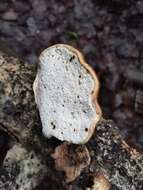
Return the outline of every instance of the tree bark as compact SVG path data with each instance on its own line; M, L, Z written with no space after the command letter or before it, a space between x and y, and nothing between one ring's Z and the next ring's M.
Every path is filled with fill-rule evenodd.
M0 163L2 163L0 169L0 189L5 190L22 190L24 189L31 190L35 188L35 190L46 189L50 188L56 190L65 189L74 190L78 189L93 190L103 190L107 189L118 190L143 190L143 155L127 145L123 140L119 134L118 128L113 121L102 119L96 127L94 135L86 145L78 145L66 144L68 155L66 158L68 170L63 167L56 168L56 157L52 155L56 152L56 148L62 146L63 142L58 141L57 139L53 138L47 140L43 135L41 131L41 123L36 106L32 87L36 72L36 65L32 65L23 62L19 59L1 52L0 53L0 133L6 133L10 141L9 146ZM82 168L82 171L77 175L73 181L67 182L66 177L71 171L71 164L75 169ZM88 164L82 164L86 166L81 168L81 162L87 162L83 159L76 160L84 149L89 152ZM63 154L62 161L63 161L65 153Z

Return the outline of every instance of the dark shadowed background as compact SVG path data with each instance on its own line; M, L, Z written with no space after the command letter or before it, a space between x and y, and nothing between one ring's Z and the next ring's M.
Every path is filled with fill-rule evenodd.
M43 49L55 43L67 43L72 45L82 51L84 54L88 63L96 70L101 84L99 100L102 107L104 117L112 119L119 125L123 136L131 145L143 151L143 0L134 0L0 0L0 49L7 49L6 45L20 57L31 64L37 64L37 58Z

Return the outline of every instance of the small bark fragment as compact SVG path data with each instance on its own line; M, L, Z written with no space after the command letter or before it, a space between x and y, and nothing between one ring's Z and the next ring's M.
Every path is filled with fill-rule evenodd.
M92 183L91 187L89 187L85 190L109 190L110 188L110 184L108 180L107 180L103 174L99 173L95 173L94 175L93 173L91 177L94 178L91 180L94 180L90 183Z
M55 164L58 171L59 170L64 171L66 175L66 182L70 182L76 179L80 174L83 169L89 165L90 161L90 157L88 149L83 145L72 145L65 143L64 143L57 147L56 148L54 154L52 154L52 156L55 160Z

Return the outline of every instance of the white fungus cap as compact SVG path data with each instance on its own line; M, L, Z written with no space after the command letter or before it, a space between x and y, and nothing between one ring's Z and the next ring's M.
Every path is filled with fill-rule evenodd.
M79 51L72 47L68 45L61 44L57 44L48 48L41 53L39 60L39 65L37 75L33 85L34 92L35 96L35 100L37 104L39 111L43 129L43 132L46 137L49 138L53 136L59 139L59 140L71 142L77 144L86 143L92 135L94 131L96 124L99 120L101 116L101 111L99 106L97 102L97 96L99 87L99 83L95 73L91 68L84 60L83 56Z

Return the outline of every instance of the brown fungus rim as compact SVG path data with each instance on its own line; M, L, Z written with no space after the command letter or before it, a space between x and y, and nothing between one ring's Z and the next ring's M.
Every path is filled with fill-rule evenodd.
M94 107L94 109L96 113L96 118L93 119L91 123L91 126L89 127L88 136L83 142L80 143L82 144L86 143L90 139L94 132L96 126L102 115L102 112L97 100L98 98L99 88L100 86L98 78L96 73L92 68L85 60L84 56L83 55L80 51L73 47L69 45L65 44L56 44L54 45L53 45L47 48L43 51L42 52L39 57L39 60L42 55L43 54L48 50L51 48L62 47L66 48L74 54L79 60L80 64L82 64L85 69L90 73L94 81L94 86L92 90L91 91L91 97L92 103ZM36 89L36 84L33 85L34 91L36 90L35 87ZM34 82L35 84L35 81Z

